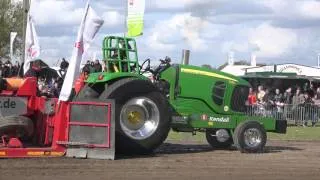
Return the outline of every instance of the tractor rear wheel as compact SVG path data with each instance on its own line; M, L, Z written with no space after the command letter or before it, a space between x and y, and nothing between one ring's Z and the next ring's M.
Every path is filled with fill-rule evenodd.
M99 95L98 91L97 93L91 86L93 85L87 84L80 90L80 91L78 95L77 94L73 100L76 101L82 101L89 100L87 101L93 100L94 102L94 99L98 99Z
M143 80L131 78L125 78L117 81L110 85L100 96L100 100L107 99L114 99L116 106L115 110L116 116L115 123L116 121L116 152L123 154L141 154L150 153L161 144L166 139L170 129L169 105L163 95L156 89L152 83L146 80Z
M233 143L233 141L229 130L225 129L207 129L206 132L206 137L207 141L213 148L218 149L226 149L230 147Z
M262 152L267 140L267 136L266 132L264 128L259 122L255 121L246 121L241 123L240 123L235 130L233 139L235 144L240 151L244 153L255 153Z

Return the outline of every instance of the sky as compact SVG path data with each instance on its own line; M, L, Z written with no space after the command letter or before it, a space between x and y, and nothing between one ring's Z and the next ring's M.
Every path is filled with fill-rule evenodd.
M233 51L236 60L250 60L251 53L255 53L257 62L270 64L279 63L294 63L313 66L317 65L317 57L320 52L320 0L219 0L146 0L144 36L136 37L140 62L150 57L156 64L158 59L168 56L176 63L181 63L182 49L187 49L191 50L190 64L197 65L208 64L214 67L219 66L227 61L228 52ZM40 57L53 66L62 56L69 60L85 6L87 0L32 0L31 14L34 19L42 51ZM125 31L126 0L91 0L91 6L105 21L95 39L89 52L92 56L96 51L98 59L102 56L101 46L104 37L108 35L123 35Z

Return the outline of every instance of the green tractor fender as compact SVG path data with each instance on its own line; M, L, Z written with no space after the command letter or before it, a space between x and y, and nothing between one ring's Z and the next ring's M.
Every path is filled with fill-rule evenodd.
M85 84L85 85L79 93L75 98L77 100L83 100L88 98L86 98L88 95L89 99L94 97L97 98L104 92L107 87L116 82L123 79L133 78L143 80L149 80L148 78L142 75L131 73L125 72L113 73L103 72L99 72L97 73L93 73L89 74L87 78L84 80ZM78 98L81 97L80 99Z
M98 73L93 73L89 74L88 78L84 81L87 83L108 83L108 82L117 80L125 78L135 78L143 80L148 80L148 78L142 75L138 74L136 74L128 72L114 73L100 72Z

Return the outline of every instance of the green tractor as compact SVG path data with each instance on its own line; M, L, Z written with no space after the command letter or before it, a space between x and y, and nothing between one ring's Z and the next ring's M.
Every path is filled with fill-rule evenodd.
M285 120L271 118L246 115L246 102L250 85L246 80L222 72L189 65L171 64L170 57L160 61L160 65L155 68L150 68L150 59L145 60L140 66L138 60L136 42L132 38L109 36L103 40L103 57L106 65L105 72L91 73L85 81L85 85L75 97L77 101L104 101L114 98L116 106L115 110L116 148L116 153L147 153L151 152L164 142L168 135L170 129L179 132L205 132L208 143L215 148L227 148L234 144L241 152L253 153L262 151L266 143L267 137L266 132L286 133L287 124ZM152 74L152 80L144 75L146 73Z

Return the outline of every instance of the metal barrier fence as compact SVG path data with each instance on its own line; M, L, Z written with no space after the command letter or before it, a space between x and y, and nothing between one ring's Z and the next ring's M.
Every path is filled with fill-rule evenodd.
M247 106L247 114L253 116L273 117L274 118L283 120L287 120L289 125L290 124L301 125L306 126L308 122L311 122L312 127L313 126L319 121L320 117L320 105L312 104L306 104L294 105L290 104L280 105L271 105L257 104L259 105Z

